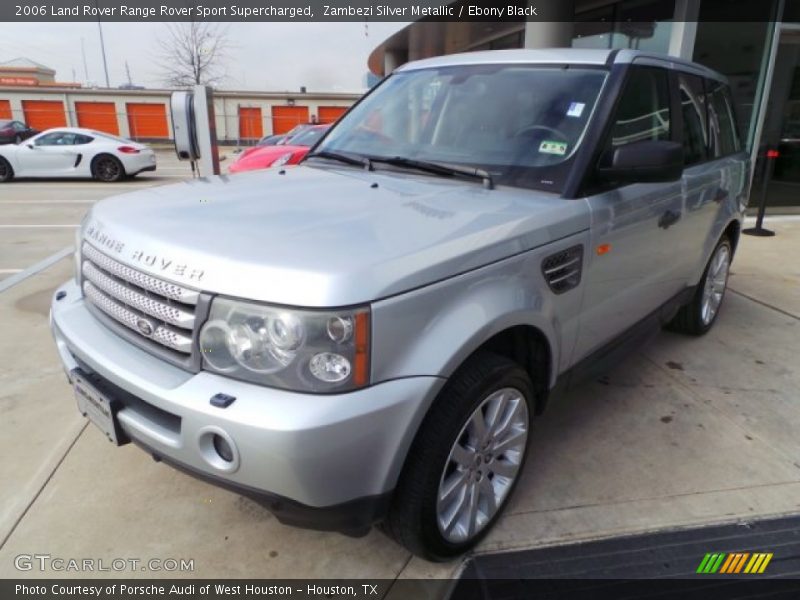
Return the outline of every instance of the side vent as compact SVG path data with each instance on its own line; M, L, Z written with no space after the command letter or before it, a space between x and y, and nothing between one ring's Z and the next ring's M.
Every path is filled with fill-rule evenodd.
M544 259L542 263L542 273L550 288L556 294L562 294L578 286L580 282L582 270L583 248L582 244L563 250Z

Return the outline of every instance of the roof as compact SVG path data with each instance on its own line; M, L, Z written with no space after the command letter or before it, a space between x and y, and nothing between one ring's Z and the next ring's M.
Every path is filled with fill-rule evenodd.
M494 50L444 55L410 62L398 67L397 71L405 71L446 66L505 63L510 64L575 64L600 66L610 64L627 64L631 63L662 66L667 68L689 71L708 77L725 81L725 77L708 68L693 62L668 55L629 49L616 50L606 49L549 48L545 49L528 49Z
M33 69L46 71L54 74L55 70L42 64L27 58L19 57L14 59L0 63L0 68L10 68Z

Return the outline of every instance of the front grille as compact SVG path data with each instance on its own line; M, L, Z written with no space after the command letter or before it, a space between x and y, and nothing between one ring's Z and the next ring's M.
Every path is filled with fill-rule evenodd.
M154 343L188 358L192 353L197 317L197 305L201 294L197 291L167 282L121 264L85 242L82 246L82 263L81 268L83 293L88 302L114 321L135 332L134 338L146 345Z

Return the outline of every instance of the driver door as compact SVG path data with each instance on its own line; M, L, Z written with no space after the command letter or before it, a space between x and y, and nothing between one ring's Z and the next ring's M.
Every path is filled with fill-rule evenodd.
M683 238L685 222L682 182L678 181L662 183L636 183L603 188L587 198L591 214L591 244L587 259L582 313L579 336L574 355L576 361L609 344L618 336L650 315L686 286L686 272L681 258L682 246L692 242ZM663 68L632 66L612 120L611 131L603 147L609 150L626 144L647 140L676 140L675 120L672 116L669 73Z
M52 132L37 137L19 146L17 157L25 175L36 176L56 176L66 174L72 170L78 154L74 144L75 134L68 132Z

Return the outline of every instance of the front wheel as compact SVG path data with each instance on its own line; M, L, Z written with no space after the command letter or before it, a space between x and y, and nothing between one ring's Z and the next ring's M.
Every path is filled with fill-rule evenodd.
M8 161L4 158L0 156L0 183L7 182L12 179L14 174L13 169Z
M120 180L126 175L122 164L118 159L110 155L100 155L94 161L92 167L92 172L95 178L104 182L115 182Z
M384 531L415 554L430 560L444 560L463 553L480 541L497 519L516 485L524 464L534 402L533 386L527 373L515 363L498 355L482 352L469 359L457 372L443 390L423 423L410 451L394 496L387 520L383 525Z
M727 286L728 277L732 258L732 247L728 238L724 237L716 247L705 269L702 280L690 302L681 308L666 328L682 333L699 336L707 333L713 325L719 313Z

